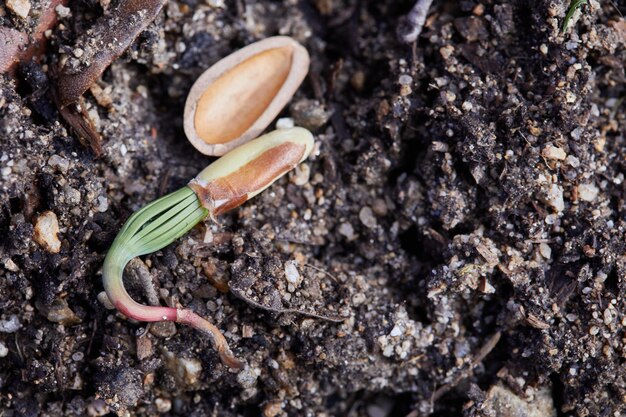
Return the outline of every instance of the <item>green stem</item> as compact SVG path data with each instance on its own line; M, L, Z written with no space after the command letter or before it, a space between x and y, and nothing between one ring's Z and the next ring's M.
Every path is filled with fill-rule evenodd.
M208 334L224 363L233 368L241 368L242 364L232 354L223 335L214 325L190 310L158 306L148 306L138 303L130 297L123 284L123 272L126 265L134 257L154 252L165 247L187 232L208 215L208 210L202 207L194 191L187 186L153 202L132 215L127 221L113 243L105 259L103 270L103 285L110 300L117 309L128 317L136 320L148 322L171 321L188 325Z

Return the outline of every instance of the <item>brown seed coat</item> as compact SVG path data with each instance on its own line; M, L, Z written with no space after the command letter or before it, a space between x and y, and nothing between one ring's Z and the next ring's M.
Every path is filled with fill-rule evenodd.
M291 98L308 72L309 57L305 48L291 38L279 36L268 38L250 45L222 59L206 71L194 84L188 96L185 108L184 123L185 133L190 141L200 152L210 155L221 155L232 149L257 137L272 121Z

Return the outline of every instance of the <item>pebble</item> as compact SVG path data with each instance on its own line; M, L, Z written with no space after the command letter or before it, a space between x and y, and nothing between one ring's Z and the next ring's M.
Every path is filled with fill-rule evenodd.
M103 305L106 309L111 310L115 309L115 307L110 300L107 295L105 291L101 291L97 296L98 301Z
M598 196L599 190L593 183L589 183L585 184L579 184L577 188L578 188L578 198L584 201L591 202L595 200Z
M172 406L172 401L166 398L157 398L155 401L155 405L159 413L167 413L171 410Z
M92 399L87 405L87 415L91 417L100 417L109 414L110 410L109 406L105 402L104 400L100 399Z
M566 160L569 165L574 168L578 168L580 166L580 162L578 158L572 155L568 155Z
M388 209L385 201L384 200L379 198L379 199L374 200L373 204L372 205L372 209L375 214L379 216L383 216L387 215Z
M175 323L171 322L159 322L153 323L150 327L150 333L157 337L164 338L168 338L174 336L177 332Z
M451 91L446 91L444 94L444 96L447 102L449 103L453 103L456 99L456 94Z
M94 208L99 212L106 212L108 209L108 204L109 206L108 200L106 196L98 196L97 201L98 205Z
M169 358L168 364L178 380L189 385L195 385L199 380L202 369L202 363L197 359L193 358L189 359L187 358L175 357L173 353L168 353Z
M13 333L17 331L17 330L21 328L21 324L17 316L16 315L12 315L6 320L0 320L0 332L3 333Z
M542 151L542 156L547 159L560 160L565 160L567 156L567 155L563 149L552 145L547 145Z
M282 411L283 405L281 401L271 401L267 403L266 403L263 409L263 417L274 417L278 416L281 412Z
M546 203L552 207L556 212L561 212L565 209L565 205L563 197L563 190L556 184L552 184L549 190L546 194Z
M16 272L19 271L19 268L12 259L8 258L5 260L4 261L4 267L8 270L12 272Z
M396 324L392 329L389 335L392 337L397 337L401 335L402 333L402 329Z
M247 367L243 370L237 374L237 382L245 389L251 388L255 386L259 373L253 368Z
M210 6L214 8L225 8L225 4L224 0L206 0L206 3Z
M279 118L276 123L276 129L287 129L292 128L296 125L295 124L293 119L289 117L285 117L283 118Z
M61 242L58 238L59 228L57 217L55 213L51 211L46 211L39 216L38 216L35 223L34 240L45 250L51 253L60 253Z
M308 164L304 163L298 165L295 169L290 176L290 181L294 184L298 186L302 186L308 183L310 178L310 168Z
M29 0L7 0L6 5L10 10L18 16L23 19L27 18L31 8L31 4Z
M612 312L610 308L606 308L608 309L605 309L603 314L604 324L608 326L609 325L610 325L613 320L613 316Z
M381 395L373 401L374 403L367 405L366 409L367 413L367 417L386 417L390 416L393 410L394 406L394 402L389 398Z
M454 52L454 47L451 45L447 45L439 49L440 54L444 60L446 60L450 58Z
M354 73L350 79L350 83L353 88L357 91L359 91L363 90L365 82L365 73L359 70Z
M359 214L359 218L361 221L366 227L371 229L376 227L377 225L377 221L372 210L369 206L365 206L360 210Z
M70 16L71 12L71 10L67 7L61 4L60 4L56 6L55 10L59 18L65 18Z
M354 230L353 226L349 223L348 222L344 222L339 225L338 230L339 233L347 238L348 242L354 239L355 238L354 234Z
M81 199L81 195L80 191L72 187L68 186L65 186L63 192L64 190L65 199L68 204L73 205L77 205L80 203Z
M67 326L77 324L81 322L80 318L70 309L68 304L66 300L57 298L52 302L50 306L45 308L45 313L48 320L52 322L61 324Z
M7 346L2 342L0 342L0 358L6 357L7 356L9 351L8 350Z
M297 268L295 261L292 260L285 262L285 275L288 282L294 286L298 286L301 281L301 276Z
M539 246L539 251L542 256L546 259L550 259L551 257L551 249L549 245L545 243L541 243Z
M69 161L65 158L59 155L53 154L48 160L48 165L62 173L66 173L68 170L70 165Z
M401 74L398 80L398 81L400 85L411 85L413 81L413 79L410 75L404 74L402 76Z
M491 387L488 391L481 409L486 411L486 415L513 417L539 417L556 416L557 412L552 395L551 387L539 387L534 390L534 395L521 396L502 385L498 384Z
M322 104L315 100L302 99L292 104L290 108L293 118L295 124L303 127L309 130L314 131L318 130L327 123L332 113L328 112Z

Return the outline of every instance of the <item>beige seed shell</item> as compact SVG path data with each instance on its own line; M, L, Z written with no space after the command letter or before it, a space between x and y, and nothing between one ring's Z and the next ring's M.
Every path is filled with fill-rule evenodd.
M308 72L309 64L309 55L304 47L291 38L282 36L268 38L247 46L217 62L201 75L191 88L185 105L184 116L184 130L191 144L203 154L221 156L230 150L259 136L290 100Z

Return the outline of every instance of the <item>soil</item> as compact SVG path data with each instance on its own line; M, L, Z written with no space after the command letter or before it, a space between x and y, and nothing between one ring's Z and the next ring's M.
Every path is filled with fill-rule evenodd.
M74 41L117 5L115 1L80 0L71 4L49 36L47 51L38 63L22 63L14 75L0 74L0 304L0 416L170 415L199 416L619 416L626 412L626 228L625 191L626 3L590 0L561 31L569 1L435 1L418 42L409 46L398 41L396 25L412 6L411 1L309 0L168 1L156 19L103 74L82 103L103 140L100 158L82 144L59 115L50 93L56 82L50 69L64 56L80 56ZM214 224L208 220L168 247L135 262L127 270L127 286L136 300L189 307L218 325L236 354L248 364L240 373L227 369L204 336L185 326L132 322L102 303L101 263L127 216L159 196L182 187L212 160L196 151L184 137L182 116L186 95L195 79L214 62L251 42L277 34L292 36L306 46L312 58L310 75L281 116L314 130L318 149L302 168ZM23 19L1 4L0 25L31 33L46 2L31 0L32 12ZM35 229L58 221L60 249ZM154 291L145 295L136 276L152 279Z

